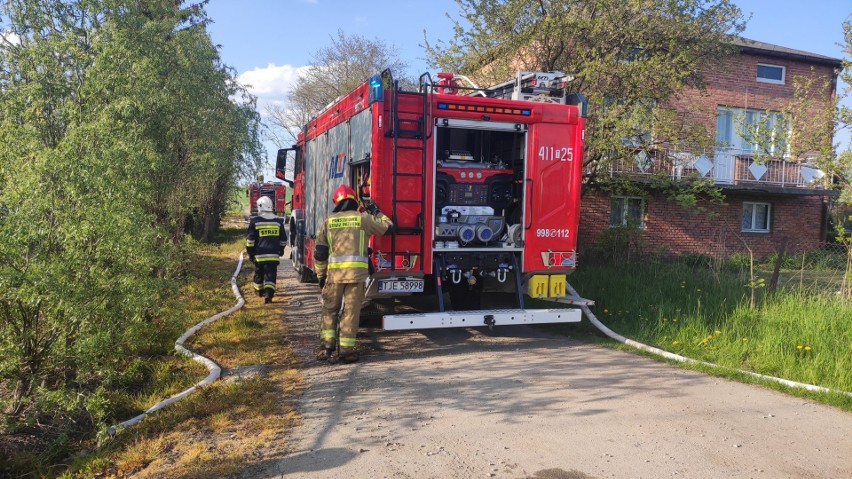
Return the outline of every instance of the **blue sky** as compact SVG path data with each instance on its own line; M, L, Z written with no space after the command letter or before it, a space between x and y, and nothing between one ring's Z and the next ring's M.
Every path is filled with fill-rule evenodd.
M251 91L258 96L261 103L283 101L298 68L310 64L312 52L330 43L330 39L339 29L349 35L356 34L380 39L397 48L400 57L411 65L410 75L426 72L423 48L424 29L430 42L452 36L452 23L446 14L457 17L459 11L454 0L211 0L206 9L213 22L209 29L214 42L220 45L224 62L237 70L243 83L251 85ZM743 36L751 39L842 59L840 43L842 39L841 23L852 13L852 0L733 0L750 18ZM848 134L841 141L848 143Z

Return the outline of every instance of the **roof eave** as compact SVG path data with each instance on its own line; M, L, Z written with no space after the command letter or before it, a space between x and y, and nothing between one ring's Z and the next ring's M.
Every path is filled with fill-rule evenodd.
M786 52L782 52L741 45L737 45L742 53L749 53L778 58L794 60L825 65L838 69L842 68L842 61L838 59L823 58Z

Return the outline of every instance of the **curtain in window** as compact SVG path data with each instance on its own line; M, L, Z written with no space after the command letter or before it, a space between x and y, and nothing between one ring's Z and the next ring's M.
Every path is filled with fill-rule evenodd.
M636 226L642 225L642 203L641 199L637 198L627 198L628 205L627 218L628 224Z
M731 111L726 109L720 109L717 113L717 126L716 143L718 148L730 148L734 146L731 143L733 135L733 115Z
M787 154L787 137L789 133L789 125L780 112L767 112L760 110L737 108L720 107L717 109L716 138L717 148L730 149L737 153L751 154L759 147L766 147L768 151L762 152L774 156L783 156Z
M743 203L742 224L742 231L769 231L769 219L770 205L762 203Z
M624 219L624 198L612 198L611 203L611 215L610 226L622 226Z
M610 226L643 226L643 202L642 198L613 197L611 200L611 211Z
M754 204L748 203L743 204L742 223L742 230L753 230L753 222Z
M768 205L755 205L755 210L754 229L759 230L768 230Z
M750 138L750 132L759 117L755 111L732 108L719 108L717 111L717 126L716 143L718 148L729 149L735 150L739 152L751 152L753 149L753 142Z
M739 142L738 148L742 151L749 153L754 151L756 147L755 143L756 143L754 134L756 126L760 121L761 113L750 110L746 110L741 121L741 127L736 131Z

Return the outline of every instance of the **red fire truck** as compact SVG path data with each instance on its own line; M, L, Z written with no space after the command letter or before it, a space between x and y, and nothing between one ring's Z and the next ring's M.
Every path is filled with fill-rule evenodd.
M557 72L519 72L515 79L487 88L478 88L465 78L442 72L435 84L428 73L420 76L418 91L404 91L386 69L330 105L304 127L294 147L278 151L276 176L292 186L293 194L289 232L294 264L301 282L314 281L314 237L332 208L331 193L340 183L354 187L362 203L373 202L396 223L392 234L370 239L370 274L365 305L372 301L387 305L389 299L418 305L414 313L383 315L382 324L385 329L415 329L565 322L580 321L580 309L525 309L524 296L566 300L567 275L577 266L576 249L586 109L586 101L580 94L566 94L567 75ZM493 297L511 299L509 307L494 309ZM284 178L287 167L293 170L293 178ZM484 310L482 298L487 294L489 308Z
M249 197L250 211L251 216L257 215L257 200L262 196L267 196L272 200L274 211L277 215L282 216L285 214L285 209L287 204L286 199L286 184L279 182L264 182L261 175L256 182L249 184L247 191L247 196Z

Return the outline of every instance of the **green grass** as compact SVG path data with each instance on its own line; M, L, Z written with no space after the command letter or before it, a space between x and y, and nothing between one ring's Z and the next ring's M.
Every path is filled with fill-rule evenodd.
M650 262L617 267L587 264L569 279L582 296L595 300L594 312L601 321L615 331L632 339L692 358L731 368L742 369L842 391L852 391L852 303L841 299L834 289L787 287L771 295L759 289L755 308L751 309L747 279L738 273L729 271L713 275L709 269L677 263ZM852 398L832 396L825 401L852 410ZM598 335L588 323L582 330L593 336Z
M263 364L269 369L262 377L233 383L218 381L159 411L94 450L92 441L79 446L90 450L90 454L74 456L71 464L39 475L64 479L138 477L180 477L185 478L230 477L251 466L280 454L289 443L281 436L299 420L293 399L297 393L302 379L293 365L298 361L280 339L286 335L286 325L281 319L283 304L280 300L272 308L255 295L246 295L246 306L233 314L203 328L188 340L186 346L196 352L214 360L224 368ZM114 392L114 400L126 410L115 421L131 417L160 400L204 378L208 371L195 362L170 352L175 339L188 327L219 311L229 308L236 302L229 281L244 243L245 229L223 229L217 237L218 244L198 245L179 296L164 307L163 316L176 326L162 337L164 344L159 355L147 357L140 368L144 370L145 383ZM251 265L246 263L238 281L245 296Z
M243 186L239 186L234 188L229 198L228 208L226 214L230 216L240 216L249 211L249 198L247 194L247 187Z

